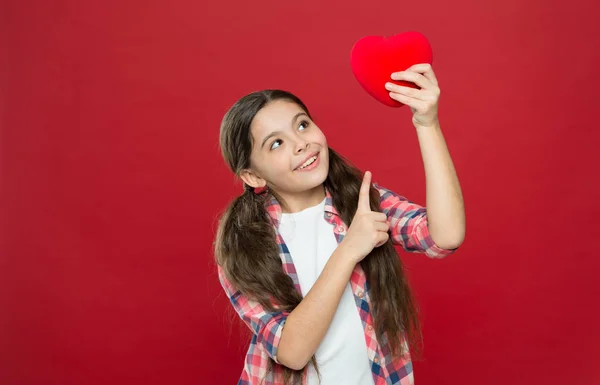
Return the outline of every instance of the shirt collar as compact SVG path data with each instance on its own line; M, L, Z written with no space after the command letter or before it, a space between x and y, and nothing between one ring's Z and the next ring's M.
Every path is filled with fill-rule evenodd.
M278 226L282 215L282 210L281 206L277 200L272 194L268 194L265 201L265 208L271 220L275 226ZM324 215L327 220L334 215L339 216L338 212L333 205L332 195L329 190L325 187L325 196Z

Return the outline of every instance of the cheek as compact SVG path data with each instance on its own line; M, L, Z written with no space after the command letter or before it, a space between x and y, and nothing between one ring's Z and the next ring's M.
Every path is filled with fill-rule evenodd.
M325 136L320 130L317 136L316 135L315 142L316 142L325 147L327 146L327 141Z
M273 175L273 176L277 176L291 172L291 167L290 158L282 150L281 152L272 157L269 161L269 168Z
M324 164L326 169L330 168L329 167L329 152L327 147L325 145L325 150L323 151L324 155L323 160L323 164Z

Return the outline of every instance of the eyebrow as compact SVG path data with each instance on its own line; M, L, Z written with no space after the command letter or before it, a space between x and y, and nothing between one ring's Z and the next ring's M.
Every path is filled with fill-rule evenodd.
M263 139L261 146L261 148L263 148L266 142L272 137L277 135L281 133L281 131L273 131ZM308 117L308 115L306 112L302 111L294 115L293 119L292 117L291 126L293 127L296 121L300 116L304 115Z

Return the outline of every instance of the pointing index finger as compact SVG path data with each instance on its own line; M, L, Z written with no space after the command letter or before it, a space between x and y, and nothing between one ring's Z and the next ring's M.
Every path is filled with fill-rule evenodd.
M357 210L365 212L371 211L370 202L370 197L371 173L368 171L366 171L363 178L359 193L358 205Z

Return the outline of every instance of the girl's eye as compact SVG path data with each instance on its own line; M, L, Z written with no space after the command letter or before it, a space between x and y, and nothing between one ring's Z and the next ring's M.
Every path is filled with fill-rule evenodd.
M274 141L271 146L271 150L275 149L279 146L282 141L279 139L278 139Z
M307 128L309 126L309 122L305 120L304 120L300 122L299 129L302 128L301 130L303 130Z

